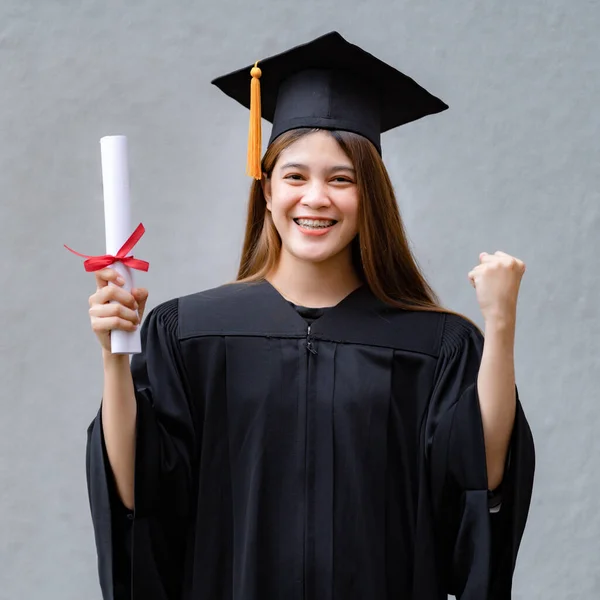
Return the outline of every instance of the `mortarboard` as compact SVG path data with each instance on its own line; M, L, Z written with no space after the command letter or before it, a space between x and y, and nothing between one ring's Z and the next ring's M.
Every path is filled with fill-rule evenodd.
M332 32L314 40L220 77L212 81L220 90L250 110L250 123L247 174L257 179L261 178L261 117L273 124L269 143L288 130L305 127L342 130L357 133L370 140L381 154L380 133L447 109L447 105L406 75L355 45L348 42L337 32ZM248 83L249 77L251 81L249 94Z

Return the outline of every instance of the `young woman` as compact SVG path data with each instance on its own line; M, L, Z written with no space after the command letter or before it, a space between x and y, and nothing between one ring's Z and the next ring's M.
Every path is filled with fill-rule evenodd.
M392 188L380 154L379 133L446 107L409 79L333 33L263 62L260 98L257 68L253 69L251 113L256 117L258 99L274 128L266 152L256 171L256 128L251 126L250 169L256 179L251 189L245 242L236 282L162 303L148 315L142 328L143 352L132 359L110 353L110 330L133 330L141 321L148 294L144 288L127 293L112 268L97 272L97 291L90 299L92 325L103 347L105 382L102 406L88 433L88 480L104 598L235 600L381 600L385 599L440 600L449 593L463 599L510 598L514 566L529 507L534 469L534 443L515 386L513 352L518 289L525 265L506 253L480 254L480 264L469 273L485 320L485 336L467 319L441 307L411 254ZM215 81L223 91L247 105L249 68Z

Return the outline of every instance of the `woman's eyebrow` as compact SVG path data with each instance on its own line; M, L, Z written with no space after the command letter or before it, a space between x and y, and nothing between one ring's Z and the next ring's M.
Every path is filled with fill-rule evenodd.
M280 168L283 170L288 169L309 170L309 167L307 165L300 163L295 163L291 162L283 164ZM345 165L337 165L329 168L328 172L333 172L344 171L355 175L355 169L349 166Z
M355 174L355 169L349 166L343 165L339 165L337 166L331 167L329 171L331 172L344 171L351 173L351 174Z
M286 163L279 167L283 170L287 169L291 169L308 170L308 166L300 163L296 163L290 162L291 163Z

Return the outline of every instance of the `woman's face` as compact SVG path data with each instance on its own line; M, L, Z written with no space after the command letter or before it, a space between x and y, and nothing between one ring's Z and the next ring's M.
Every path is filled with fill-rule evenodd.
M280 155L271 175L264 183L265 198L275 226L282 240L282 250L299 260L320 263L339 256L343 252L350 252L350 243L357 233L358 191L353 164L332 136L325 132L319 131L304 136L285 149Z

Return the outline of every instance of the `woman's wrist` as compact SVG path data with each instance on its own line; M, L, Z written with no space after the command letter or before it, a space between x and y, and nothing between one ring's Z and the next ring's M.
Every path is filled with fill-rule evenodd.
M120 370L125 368L129 369L129 355L125 354L114 354L109 350L102 348L102 355L105 373L107 371Z

